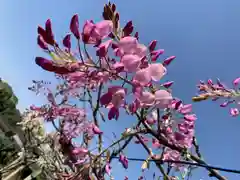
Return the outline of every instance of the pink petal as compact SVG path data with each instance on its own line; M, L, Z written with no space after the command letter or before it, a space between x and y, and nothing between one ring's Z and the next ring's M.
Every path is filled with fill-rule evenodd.
M136 38L131 36L127 36L125 37L120 39L118 46L121 47L131 46L134 45L134 48L136 46L138 42Z
M171 87L174 82L175 81L169 81L162 84L162 86L166 88L167 88Z
M164 108L168 106L171 102L172 100L172 96L168 91L164 90L159 90L155 92L156 103L156 107L160 108Z
M183 105L180 110L181 113L184 114L190 113L192 110L192 104L186 104L188 105Z
M159 81L166 73L166 68L164 68L164 66L160 63L156 64L150 64L149 67L148 67L151 74L151 77L153 81Z
M136 99L133 103L129 105L129 110L131 113L135 113L138 109L139 107L140 109L140 103L138 99Z
M83 28L83 34L88 35L92 34L91 33L91 32L95 26L93 22L94 21L91 21L87 20L84 25Z
M84 77L85 73L83 72L76 72L68 74L68 80L71 81L78 81Z
M96 50L97 56L104 57L105 57L108 51L108 49L112 42L112 40L109 40L105 42L100 44L98 47L97 52Z
M108 119L111 120L114 118L117 120L119 116L119 109L114 107L112 107L109 111L108 115Z
M66 48L71 49L71 34L67 34L64 38L63 40L63 44Z
M84 148L78 147L79 148L74 148L71 153L75 155L82 155L83 156L87 154L88 152L88 150Z
M159 49L159 50L152 51L151 54L151 60L154 62L157 60L160 55L164 53L164 50L163 49Z
M138 45L138 42L136 38L129 36L127 36L121 39L120 40L118 46L120 51L126 54L133 54L135 51Z
M158 140L157 141L154 137L152 140L152 146L155 148L160 148L161 146L161 145Z
M112 103L115 108L119 108L123 106L125 101L124 102L124 98L123 100L122 98L118 96L114 96L112 102Z
M120 93L124 96L127 92L127 89L122 87L123 86L113 86L109 88L108 87L108 92L113 94L116 93Z
M163 64L164 66L168 66L176 57L177 56L172 56L168 57L168 58L164 60Z
M240 81L240 77L238 78L236 78L233 82L234 86L237 86L238 85Z
M184 118L185 120L190 121L195 121L197 118L195 114L188 114L190 115L185 115Z
M152 118L147 118L146 122L148 123L146 124L153 125L158 121L156 119Z
M142 69L137 71L135 75L133 80L137 82L143 86L147 85L151 80L151 75L147 67L146 69Z
M103 133L94 123L93 125L93 130L94 134L102 134Z
M41 35L38 35L37 41L39 46L43 49L48 50L48 46L47 43L46 43Z
M124 66L121 62L117 62L113 64L113 67L118 73L123 71L124 70Z
M70 24L70 29L71 31L77 39L80 39L79 24L78 16L76 13L72 18Z
M230 111L231 116L235 117L239 115L239 110L236 108L231 108Z
M147 47L145 45L141 44L137 44L137 46L133 53L141 58L141 59L147 55Z
M184 133L188 132L187 126L184 124L178 124L178 128L180 132Z
M174 133L175 138L177 141L181 141L185 140L186 136L184 134L177 132Z
M108 92L108 93L103 94L100 99L100 103L103 105L107 105L111 102L112 98L112 94Z
M151 52L152 50L153 52L157 44L157 42L158 41L154 40L150 42L149 47L149 51Z
M141 62L141 60L138 56L129 54L130 55L125 55L121 58L121 62L123 63L125 70L129 72L133 72L136 71L136 70L139 66Z
M152 106L154 104L155 100L155 96L151 93L146 91L147 92L143 92L140 96L141 97L138 97L139 100L142 106L146 107L147 106Z
M107 163L105 167L106 174L107 173L110 177L111 171L111 167L109 163Z
M103 38L104 38L108 36L113 29L113 25L112 21L108 20L105 20L101 21L95 24L96 26L95 32L96 31L102 39Z

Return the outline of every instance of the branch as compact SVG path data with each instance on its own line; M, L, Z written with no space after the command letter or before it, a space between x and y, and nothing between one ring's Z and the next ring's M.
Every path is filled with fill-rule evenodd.
M193 155L189 152L186 152L186 149L183 148L174 144L168 142L168 140L159 133L159 134L155 131L147 124L144 121L143 123L144 127L148 130L150 134L154 136L159 142L160 143L165 146L177 151L180 153L184 153L189 155L192 160L200 164L205 165L207 170L210 172L210 176L216 177L217 179L222 180L227 180L226 178L222 176L215 170L211 168L207 164L207 163L198 157ZM139 121L141 121L141 117L136 113L137 117L138 117Z

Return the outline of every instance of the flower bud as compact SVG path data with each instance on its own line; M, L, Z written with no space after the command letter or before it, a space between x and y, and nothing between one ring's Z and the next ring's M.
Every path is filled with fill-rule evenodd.
M80 39L79 24L78 16L76 13L72 18L70 24L70 29L71 31L78 40Z
M71 48L71 34L67 34L64 38L63 41L63 45L70 50Z

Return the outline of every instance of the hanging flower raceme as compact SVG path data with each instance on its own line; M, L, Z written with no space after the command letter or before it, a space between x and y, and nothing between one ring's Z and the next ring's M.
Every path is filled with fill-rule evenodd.
M209 99L212 99L212 101L223 100L223 103L220 104L220 107L226 108L227 107L230 105L235 106L234 108L231 107L229 111L231 116L234 117L238 116L239 114L239 107L238 109L240 102L240 93L238 87L240 80L239 81L240 78L236 78L233 82L233 88L229 88L222 83L218 78L215 84L211 79L209 79L205 82L201 81L200 82L198 85L198 89L200 93L199 95L192 98L195 102L201 101Z
M63 82L58 88L58 95L65 96L59 105L57 102L58 97L55 97L53 93L48 92L47 98L50 104L45 108L34 108L46 119L50 121L59 120L58 131L61 137L59 141L62 147L63 151L67 156L66 161L75 167L91 161L98 154L89 150L90 142L95 140L94 136L97 136L99 143L103 142L102 138L104 134L101 124L97 122L99 117L105 121L104 115L101 109L106 109L109 120L114 119L118 120L121 116L120 109L135 117L139 120L140 125L133 127L134 131L146 130L146 127L150 127L146 134L141 132L135 142L139 145L145 144L153 147L159 155L163 148L167 151L163 153L164 159L181 160L181 153L172 150L166 145L167 143L183 149L192 147L192 142L194 135L194 124L197 118L192 111L192 105L188 104L183 104L183 102L173 97L171 87L174 81L163 81L164 76L167 74L167 68L176 57L172 56L165 59L160 63L161 54L165 53L163 49L158 49L156 40L154 40L147 46L140 43L138 32L133 32L134 29L132 21L128 22L122 30L119 26L119 15L116 11L116 7L109 5L104 9L104 20L95 23L91 20L85 22L82 28L79 25L79 17L75 14L72 18L70 24L70 33L65 36L62 41L63 49L55 42L53 34L50 20L46 21L46 29L39 27L38 43L41 48L50 55L51 60L41 57L36 57L36 64L45 70L57 74L58 79ZM91 172L95 171L102 178L101 172L107 173L111 177L110 154L106 159L93 160L96 165L91 166ZM74 98L89 105L89 113L92 117L88 118L86 110L70 104ZM128 158L121 153L118 158L124 168L128 169ZM73 144L73 140L80 137L83 138L82 145ZM101 143L98 146L99 153L106 152ZM89 46L95 50L95 54L91 56L88 50ZM237 116L239 112L235 109L231 109L232 116ZM148 133L153 129L158 136L153 137ZM73 37L77 42L77 48L73 47ZM227 93L222 86L218 83L221 90ZM208 87L202 84L201 89ZM233 83L238 85L238 79ZM161 138L167 141L162 143Z

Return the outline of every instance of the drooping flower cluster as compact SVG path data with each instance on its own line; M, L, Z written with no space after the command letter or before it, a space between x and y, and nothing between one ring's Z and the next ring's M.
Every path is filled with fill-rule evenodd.
M238 86L240 81L240 78L236 78L233 82L233 88L229 88L225 85L224 85L218 78L216 83L215 83L210 79L205 82L201 81L200 82L198 85L198 90L199 88L200 95L193 97L193 101L200 101L210 99L212 99L212 101L216 101L222 99L223 101L220 105L220 107L229 107L230 105L230 110L229 112L232 117L235 117L239 115L240 93Z
M36 57L35 61L38 66L47 71L55 73L63 82L57 89L59 91L54 95L48 88L46 93L49 104L41 107L32 106L31 109L35 111L47 121L55 122L56 119L59 120L59 127L55 125L60 135L59 142L61 145L63 153L67 155L67 163L71 163L74 167L81 167L83 164L93 162L99 166L92 166L92 172L101 179L102 177L101 173L105 172L110 175L111 166L108 157L104 162L104 168L101 167L102 163L92 159L95 155L92 155L88 148L88 141L93 139L94 135L98 136L99 143L102 143L102 133L97 122L97 114L102 115L100 108L105 108L108 112L108 120L117 119L121 117L120 110L121 108L138 120L138 125L133 129L147 129L148 132L153 132L147 135L156 135L152 138L152 147L160 150L166 147L163 158L181 160L181 152L175 150L179 148L185 149L191 148L194 134L194 122L196 119L196 115L192 113L192 108L190 104L186 105L180 100L173 97L170 87L174 81L162 82L163 77L166 75L168 66L176 58L172 55L161 62L157 59L164 53L164 49L157 49L157 41L153 40L148 46L140 43L138 32L133 35L134 28L131 21L127 23L122 30L119 26L119 15L116 11L116 6L110 4L105 6L103 16L105 20L95 23L91 20L85 22L80 32L78 16L74 15L71 20L70 25L70 31L77 40L78 54L73 51L71 39L72 35L68 33L64 38L62 43L64 48L57 44L51 25L51 20L47 20L45 24L45 29L39 26L38 29L38 44L51 58L51 60L41 57ZM93 121L90 121L86 115L86 109L77 107L69 104L71 98L76 98L84 102L89 102L92 109L92 115ZM120 153L119 161L122 163L124 168L128 168L128 162L127 157ZM148 143L149 137L141 134L136 142L140 144ZM81 146L73 144L72 140L78 137L84 137L84 142ZM88 50L88 46L95 48L96 56L92 57ZM61 104L55 101L59 95L62 99ZM101 145L99 145L99 157L107 151L101 152ZM166 145L176 147L172 149ZM163 144L160 139L164 139Z

